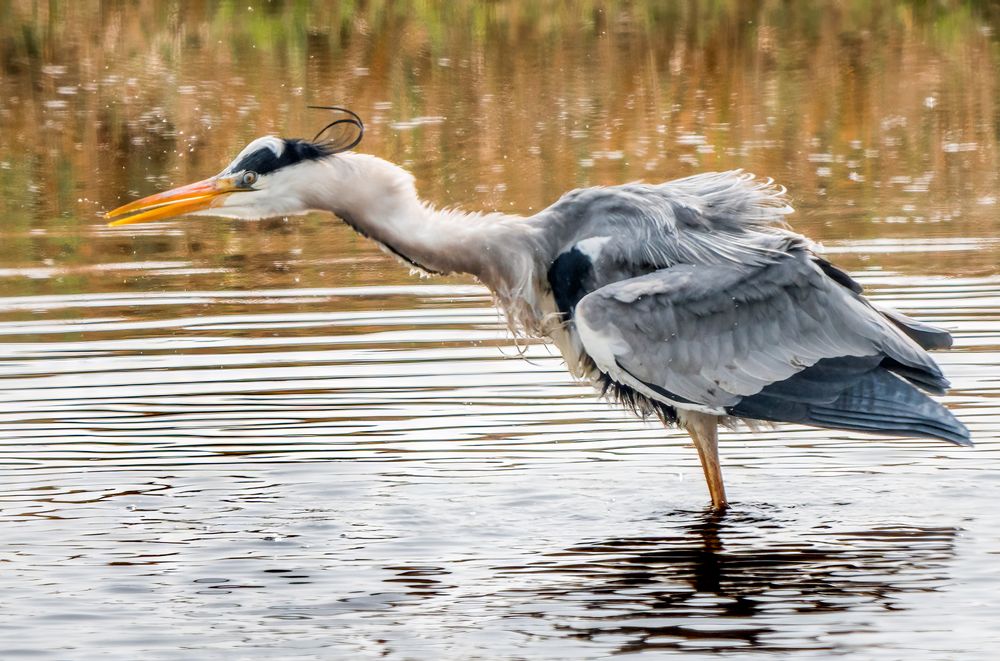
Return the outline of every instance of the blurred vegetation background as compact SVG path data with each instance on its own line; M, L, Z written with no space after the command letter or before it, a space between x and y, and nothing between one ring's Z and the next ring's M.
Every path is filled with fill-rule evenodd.
M263 134L310 137L325 121L309 103L344 103L362 115L370 128L361 148L412 169L424 197L437 204L532 213L575 186L667 179L707 170L741 167L786 184L798 209L793 226L821 240L892 236L950 240L995 236L998 174L998 4L983 1L931 0L892 1L688 0L678 2L458 0L167 2L0 0L0 290L15 294L151 287L238 287L325 282L329 269L314 266L331 253L369 256L375 265L369 273L340 273L340 279L397 278L373 249L322 217L277 224L206 222L136 236L105 230L99 213L131 197L216 173L248 140ZM239 265L248 279L192 274L164 285L84 267L138 259ZM931 271L988 270L996 263L997 249L986 247L978 260L945 256Z

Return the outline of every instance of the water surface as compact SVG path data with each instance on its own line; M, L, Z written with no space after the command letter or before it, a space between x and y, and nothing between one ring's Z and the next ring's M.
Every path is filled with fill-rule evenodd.
M1000 413L1000 292L997 192L999 16L981 3L669 3L650 8L630 3L459 3L64 3L0 2L0 394L0 658L591 658L627 654L796 658L975 659L1000 646ZM798 212L790 220L860 279L874 299L955 331L956 348L938 357L955 388L943 399L970 427L978 448L969 451L926 439L892 439L796 427L725 433L721 449L733 510L722 518L711 515L697 457L684 434L630 418L570 379L556 353L535 342L511 340L486 291L466 278L421 280L333 219L321 215L254 223L202 220L108 229L98 213L131 198L216 173L250 138L269 132L307 137L323 124L306 104L345 102L367 119L365 150L409 167L424 197L437 204L532 213L575 186L661 180L707 170L742 167L787 185Z

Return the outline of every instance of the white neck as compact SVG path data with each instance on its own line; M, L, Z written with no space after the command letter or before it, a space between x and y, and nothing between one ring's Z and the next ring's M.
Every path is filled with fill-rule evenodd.
M309 177L309 189L300 193L310 208L331 211L359 232L369 237L417 268L438 274L463 273L472 274L501 296L525 285L524 278L533 276L533 264L526 263L533 257L531 226L522 217L497 213L487 214L435 209L419 200L411 175L403 169L377 157L355 153L343 153L314 164L330 169L317 177Z

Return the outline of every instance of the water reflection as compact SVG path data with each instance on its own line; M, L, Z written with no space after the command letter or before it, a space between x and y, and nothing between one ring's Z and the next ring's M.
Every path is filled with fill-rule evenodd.
M525 603L514 608L519 616L546 617L558 603L560 618L552 626L563 635L593 642L614 642L614 653L701 648L724 650L745 646L760 650L831 649L830 635L863 632L871 613L901 609L897 597L903 593L934 592L947 582L959 528L932 528L887 524L860 531L834 530L832 525L818 525L802 534L769 516L732 513L721 516L708 512L666 515L669 536L612 538L582 543L522 567L500 567L498 571L516 577L535 573L542 582L520 592L504 594L507 600L523 598ZM863 617L844 617L851 611L867 614ZM824 622L837 621L833 631ZM834 620L821 617L836 613Z

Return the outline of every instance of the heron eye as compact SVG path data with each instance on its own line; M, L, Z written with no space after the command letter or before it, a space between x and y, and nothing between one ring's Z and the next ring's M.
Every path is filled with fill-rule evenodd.
M248 187L253 185L257 181L258 177L257 173L252 171L246 171L242 176L241 180L241 184Z

